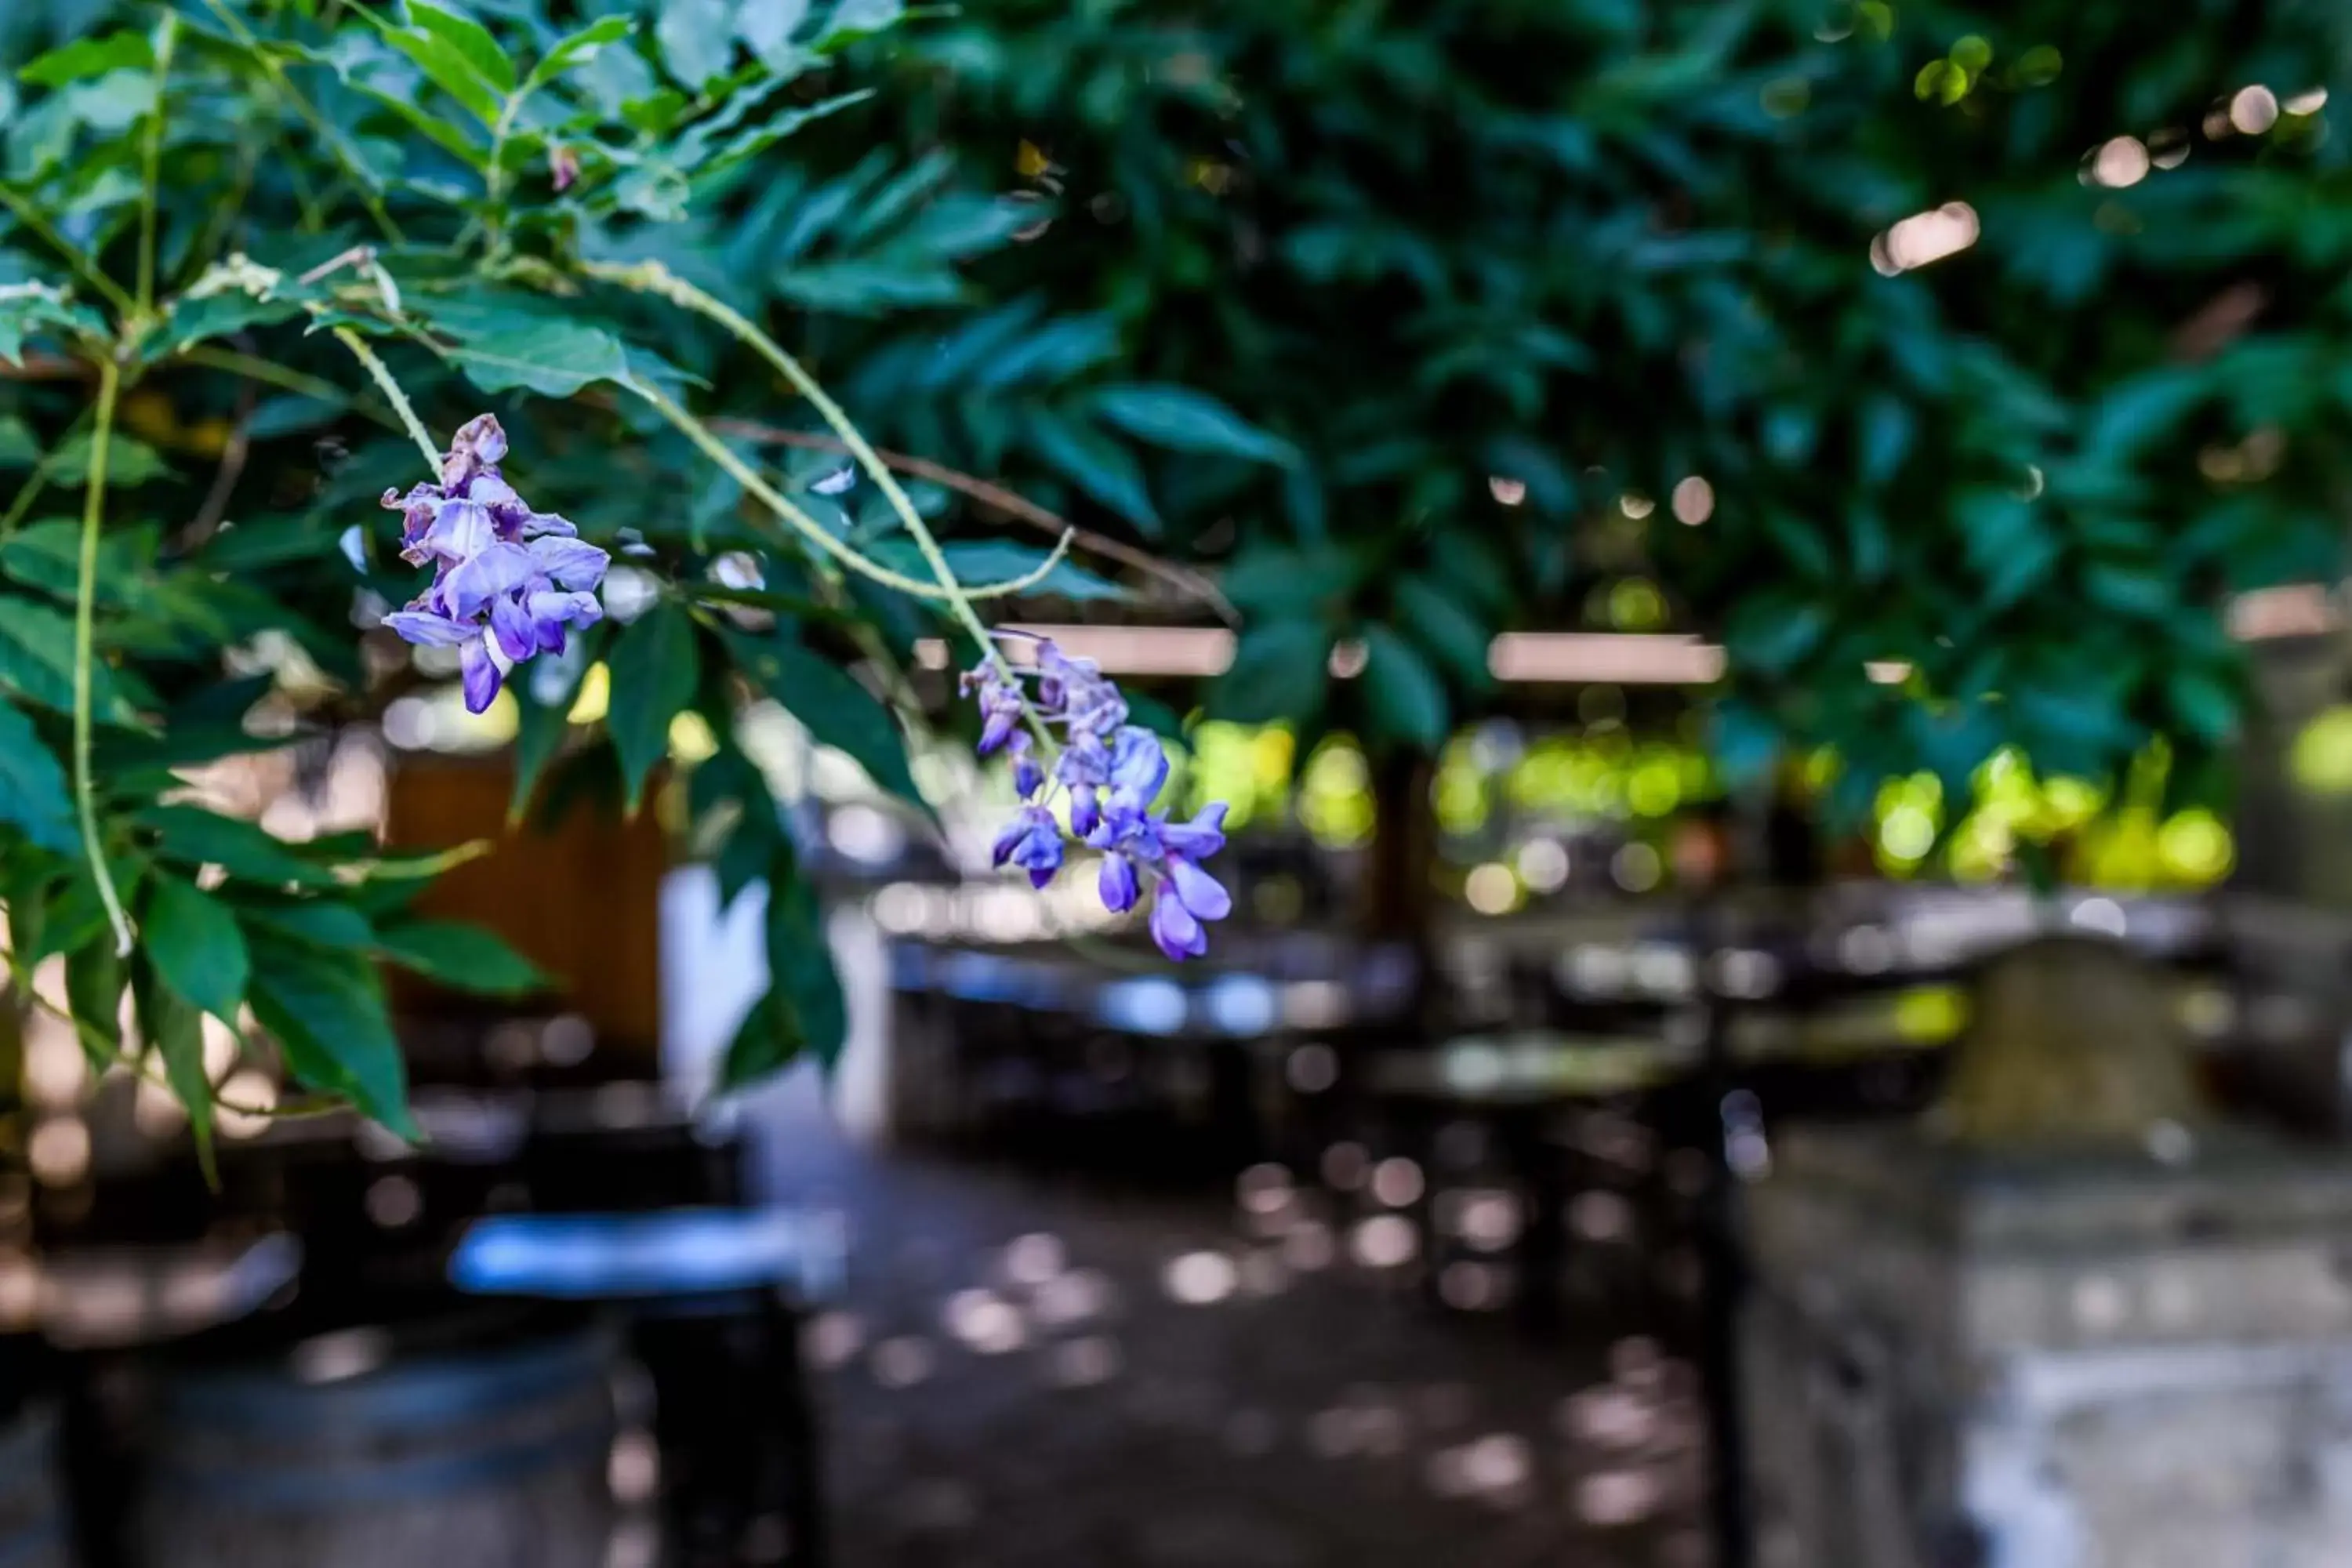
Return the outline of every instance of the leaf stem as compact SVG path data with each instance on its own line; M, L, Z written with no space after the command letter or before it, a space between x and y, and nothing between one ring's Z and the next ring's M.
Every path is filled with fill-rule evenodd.
M1020 693L1029 724L1049 753L1056 748L971 602L982 594L961 584L933 535L889 468L843 410L797 361L749 319L656 261L623 265L587 260L581 265L589 275L637 291L654 294L715 322L769 362L814 406L872 479L892 507L937 580L939 590L922 596L943 599L1011 689ZM1067 551L1072 535L1066 530L1045 565L1024 583L1024 587L1043 579Z
M154 44L155 103L148 117L142 154L142 192L139 214L139 242L135 297L138 314L142 321L153 310L160 160L166 110L168 80L177 37L177 15L166 10L157 26Z
M7 184L0 183L0 205L5 205L18 221L68 260L80 278L112 304L126 319L135 312L137 301L94 265L89 257L57 230L33 204Z
M0 539L4 539L14 531L48 484L52 476L62 467L58 460L71 437L79 432L89 413L86 409L68 428L58 446L45 454L0 520Z
M960 585L938 586L888 569L841 541L779 491L711 432L704 424L655 387L633 381L627 385L749 492L827 556L862 575L909 596L934 601L952 601L955 597L985 598L1015 595L1042 582L1066 557L1069 542L1066 535L1045 563L1017 578L965 589Z
M74 785L80 832L95 884L116 939L118 954L128 955L133 945L132 931L104 854L97 821L92 771L92 691L94 674L94 610L100 531L108 472L109 450L121 381L120 366L110 354L100 363L99 394L86 487L75 620L73 726Z
M346 326L336 326L331 334L357 358L392 405L400 421L423 455L429 468L438 477L443 455L389 370L358 333Z

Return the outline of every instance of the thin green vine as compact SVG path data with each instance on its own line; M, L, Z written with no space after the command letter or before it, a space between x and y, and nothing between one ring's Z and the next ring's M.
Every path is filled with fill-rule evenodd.
M936 577L938 590L922 589L920 596L945 600L978 646L983 658L997 666L1012 690L1019 692L1031 727L1050 755L1055 745L974 606L973 600L1034 585L1048 576L1070 547L1071 531L1066 531L1046 563L1014 587L1002 584L986 593L961 585L933 535L888 467L842 409L796 359L746 317L656 261L625 265L587 260L581 267L591 276L636 291L653 294L719 324L770 363L815 408L887 500Z
M177 37L177 14L166 11L157 26L153 44L155 103L148 120L142 150L142 184L139 213L139 232L135 298L138 318L143 321L152 313L154 297L159 168L166 110L168 80Z
M425 459L428 468L438 476L443 455L389 370L359 334L347 326L336 326L331 334L356 357L391 405L403 426Z
M92 761L92 689L94 682L94 609L100 531L108 474L109 451L121 379L120 367L110 353L100 363L100 387L90 448L79 556L75 626L73 713L74 787L79 826L93 879L116 940L118 954L128 955L133 947L133 933L104 854L97 820Z
M951 601L960 596L988 598L1018 595L1044 581L1066 555L1069 541L1066 535L1044 564L1016 578L965 589L950 581L947 586L936 586L884 566L841 541L781 493L697 418L656 388L633 381L626 384L749 492L832 559L870 579L909 596L935 601Z

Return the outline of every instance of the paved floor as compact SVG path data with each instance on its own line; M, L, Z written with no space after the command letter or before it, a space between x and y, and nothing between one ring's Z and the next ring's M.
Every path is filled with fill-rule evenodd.
M782 1192L842 1212L852 1248L845 1297L811 1335L833 1447L831 1473L839 1561L846 1568L1498 1568L1541 1563L1595 1568L1703 1568L1706 1552L1693 1523L1699 1463L1688 1373L1638 1335L1583 1345L1537 1345L1497 1319L1434 1312L1391 1269L1365 1265L1363 1233L1336 1226L1330 1194L1285 1189L1276 1172L1255 1172L1243 1201L1146 1195L975 1162L859 1149L814 1108L813 1095L786 1092L769 1164Z

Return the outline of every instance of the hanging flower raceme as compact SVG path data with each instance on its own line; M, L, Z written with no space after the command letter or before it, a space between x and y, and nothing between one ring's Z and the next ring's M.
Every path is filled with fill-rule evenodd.
M508 443L496 417L484 414L460 427L442 461L437 483L419 484L404 496L387 489L383 505L404 513L402 558L415 564L432 563L436 573L429 587L407 606L384 617L384 624L410 643L458 647L465 700L470 712L486 710L512 667L540 652L562 652L568 628L593 625L604 613L596 594L610 563L606 552L577 540L574 526L560 516L534 511L499 475Z
M1156 734L1129 722L1127 700L1091 659L1068 658L1049 639L1038 639L1027 692L1014 674L993 658L962 676L964 692L975 698L982 718L980 753L1006 752L1013 760L1016 789L1026 803L994 841L994 864L1020 866L1038 889L1048 885L1064 862L1064 836L1049 805L1055 788L1068 792L1070 831L1101 854L1097 888L1107 909L1125 913L1150 892L1154 900L1148 925L1156 945L1172 960L1199 956L1208 948L1205 924L1231 913L1231 896L1200 864L1223 847L1224 803L1212 803L1189 823L1172 823L1150 806L1169 775L1169 762ZM1060 748L1049 775L1034 758L1035 739L1023 725L1032 712L1048 734L1059 731Z

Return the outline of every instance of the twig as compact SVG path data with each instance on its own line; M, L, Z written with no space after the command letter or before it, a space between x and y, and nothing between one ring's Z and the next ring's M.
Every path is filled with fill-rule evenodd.
M250 426L257 398L251 379L239 380L238 404L231 432L224 447L215 477L197 513L178 541L178 547L183 552L201 543L216 531L248 458L250 448Z
M169 77L177 37L178 17L166 10L157 26L154 44L154 106L148 119L142 153L142 192L140 204L135 300L142 319L152 313L154 295L159 172L167 103Z
M391 405L436 477L439 477L442 454L388 369L356 332L347 326L336 326L331 334L360 361Z
M1073 524L1045 507L1004 487L924 458L877 447L874 454L889 468L916 479L935 483L1047 532L1071 535L1074 550L1115 561L1159 579L1207 606L1231 627L1241 625L1241 615L1207 575L1170 563L1120 541ZM738 438L804 449L849 454L848 445L835 437L786 429L740 418L713 419L712 428Z

